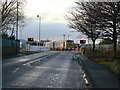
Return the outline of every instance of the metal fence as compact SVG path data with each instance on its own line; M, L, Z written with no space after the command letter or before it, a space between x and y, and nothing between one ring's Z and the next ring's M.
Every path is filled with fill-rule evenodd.
M18 39L17 41L15 40L4 39L3 37L2 42L2 47L20 47L20 41Z
M100 51L105 50L109 51L107 50L111 51L113 48L113 44L100 45L97 44L95 47L96 50L100 50ZM117 43L117 50L120 51L120 43ZM94 46L90 45L85 46L92 49L92 47Z
M2 40L2 45L1 43L2 46L0 46L1 47L2 47L2 53L3 56L15 54L19 52L20 50L20 41L18 40L11 40L2 38L1 42ZM1 38L0 37L0 39L1 39Z
M96 45L96 49L107 50L113 49L113 44L110 44L106 45ZM117 48L119 51L120 47L120 44L117 44Z

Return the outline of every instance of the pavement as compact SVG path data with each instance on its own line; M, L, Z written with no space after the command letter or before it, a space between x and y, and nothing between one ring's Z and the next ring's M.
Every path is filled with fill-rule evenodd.
M97 89L96 88L101 90L104 89L105 89L120 90L120 82L117 75L116 75L111 71L107 68L99 64L98 64L86 57L81 55L76 55L78 62L81 63L82 66L85 72L87 77L88 77L88 79L91 83L93 88Z
M20 54L12 56L6 57L7 58L2 58L2 66L7 66L5 65L9 66L18 64L19 65L20 64L34 60L48 56L51 56L58 53L59 52L53 51L48 51L46 52L41 52L43 53L39 52L41 53L27 54L29 55L21 54L23 55Z
M43 51L42 52L36 51L24 51L26 52L21 52L11 55L9 55L5 56L7 55L2 55L3 60L4 59L7 59L17 57L26 56L24 55L29 55L33 54L42 53Z

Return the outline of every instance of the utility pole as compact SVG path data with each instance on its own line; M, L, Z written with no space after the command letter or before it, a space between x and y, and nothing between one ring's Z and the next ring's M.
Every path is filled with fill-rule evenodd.
M16 14L17 12L16 19L16 54L18 51L18 17L19 19L18 14L18 7L19 9L18 4L18 0L17 0L16 5L16 11L17 9Z
M18 0L17 1L17 7L16 5L17 10L16 21L16 41L18 38Z

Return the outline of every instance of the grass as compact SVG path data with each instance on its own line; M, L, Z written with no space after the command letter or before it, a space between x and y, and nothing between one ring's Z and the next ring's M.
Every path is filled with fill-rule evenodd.
M86 56L95 62L100 64L108 68L113 72L120 76L120 53L118 53L117 59L113 59L112 51L97 51L93 52L90 50L86 50L85 56Z

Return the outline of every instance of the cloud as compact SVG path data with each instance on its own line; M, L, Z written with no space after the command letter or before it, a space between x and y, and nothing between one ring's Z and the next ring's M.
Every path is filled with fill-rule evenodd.
M41 23L41 30L40 28L41 34L41 39L45 39L56 40L62 40L63 38L63 34L66 34L66 36L70 35L71 39L73 38L77 38L76 37L77 34L68 31L70 31L70 27L69 29L66 24L62 23ZM31 38L31 37L36 39L37 41L39 37L39 34L38 23L34 22L34 20L30 20L27 22L27 26L23 29L22 34L23 37L21 37L27 40L27 38Z
M25 9L26 13L26 16L36 18L37 13L38 14L42 17L43 17L43 22L61 22L65 23L66 22L64 18L64 16L68 8L69 8L74 4L74 0L27 0L27 2L28 2L26 6L26 11Z
M59 40L61 40L63 39L63 34L66 34L66 38L69 34L71 39L75 39L77 34L73 32L74 33L68 32L70 31L67 25L67 23L64 17L67 12L68 9L74 5L75 0L26 0L28 1L25 12L26 12L26 16L30 19L27 22L27 26L23 29L22 34L22 38L26 39L31 37L36 39L37 41L39 37L38 22L37 15L39 14L41 17L41 39Z

